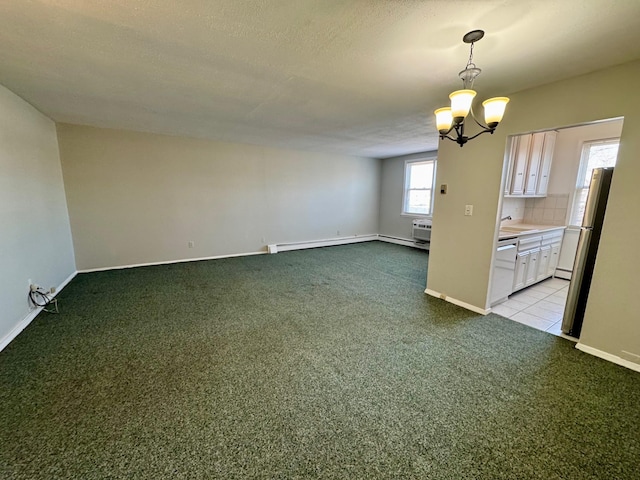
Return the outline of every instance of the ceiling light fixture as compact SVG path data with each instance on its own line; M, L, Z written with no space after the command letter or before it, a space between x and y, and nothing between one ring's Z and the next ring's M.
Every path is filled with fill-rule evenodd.
M473 112L472 103L476 93L473 89L474 80L480 75L481 71L473 62L473 53L474 43L483 38L484 30L474 30L464 35L463 42L470 44L470 56L465 69L458 74L463 82L463 89L455 91L449 95L451 102L451 107L440 108L435 111L437 128L441 139L448 139L458 143L461 147L466 143L484 133L493 133L504 115L506 105L510 99L506 97L496 97L483 101L486 126L477 120ZM480 132L470 137L465 135L465 120L470 112L472 120L482 128ZM455 131L455 137L448 136L451 131Z

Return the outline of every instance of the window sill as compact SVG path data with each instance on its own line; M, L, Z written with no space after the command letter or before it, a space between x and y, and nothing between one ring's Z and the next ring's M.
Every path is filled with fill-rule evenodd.
M432 218L432 214L416 214L406 213L402 212L401 215L402 217L406 217L423 218L430 219Z

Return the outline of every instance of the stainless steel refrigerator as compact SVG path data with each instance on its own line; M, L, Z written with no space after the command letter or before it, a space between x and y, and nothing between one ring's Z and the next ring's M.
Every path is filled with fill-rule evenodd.
M598 249L613 172L614 168L596 168L593 172L588 193L579 240L562 323L562 331L566 334L578 338L581 330Z

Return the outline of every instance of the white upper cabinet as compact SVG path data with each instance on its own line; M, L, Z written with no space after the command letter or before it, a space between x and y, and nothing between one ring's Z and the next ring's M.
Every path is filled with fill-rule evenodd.
M523 135L515 137L512 139L516 145L515 152L515 156L511 156L510 163L512 164L511 173L512 177L510 195L520 195L524 194L525 182L525 176L527 168L531 135Z
M545 136L544 132L532 134L531 144L529 151L528 162L526 174L527 174L524 194L528 196L535 195L537 190L540 166Z
M554 131L514 136L511 138L510 151L505 190L505 195L528 197L546 196L556 135Z
M549 177L556 139L557 133L554 131L544 132L544 142L541 161L539 180L536 192L537 195L546 195L549 182Z

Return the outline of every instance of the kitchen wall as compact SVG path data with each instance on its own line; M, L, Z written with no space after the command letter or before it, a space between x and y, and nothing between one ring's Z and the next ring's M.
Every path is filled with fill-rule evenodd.
M502 212L501 217L512 216L511 220L507 220L501 221L501 225L505 225L521 223L524 221L525 211L525 203L526 199L513 198L504 198L502 206Z
M637 292L640 286L637 273L640 257L636 244L640 234L640 223L629 221L629 205L640 205L640 164L637 160L640 153L640 93L628 89L640 76L640 60L626 64L513 94L503 122L493 135L480 137L461 148L451 143L440 142L437 184L449 183L448 195L436 194L427 285L428 291L479 310L487 309L492 262L505 180L504 172L506 139L508 135L580 124L605 119L624 117L618 161L611 189L606 217L579 347L612 359L625 359L640 365L640 324L637 320L640 302ZM474 204L474 216L464 216L466 204Z
M380 160L331 155L151 134L61 124L57 129L78 270L224 255L264 252L267 244L316 240L377 233L380 183Z
M622 118L610 121L600 122L589 125L558 129L550 175L547 199L527 199L525 207L525 222L553 225L566 225L569 219L569 214L573 200L580 163L583 143L589 141L620 137L623 123Z
M620 137L623 125L623 119L568 128L559 129L556 140L548 190L549 194L569 194L569 206L573 199L580 162L582 146L584 142L589 141Z
M27 300L29 279L45 288L58 287L76 272L55 128L55 124L30 105L4 87L0 86L0 321L0 350L25 327L29 320L30 309Z
M404 180L404 166L406 160L413 160L425 158L432 158L437 155L437 152L431 151L396 157L381 160L382 166L380 197L379 228L379 234L412 241L412 222L415 216L402 215Z

